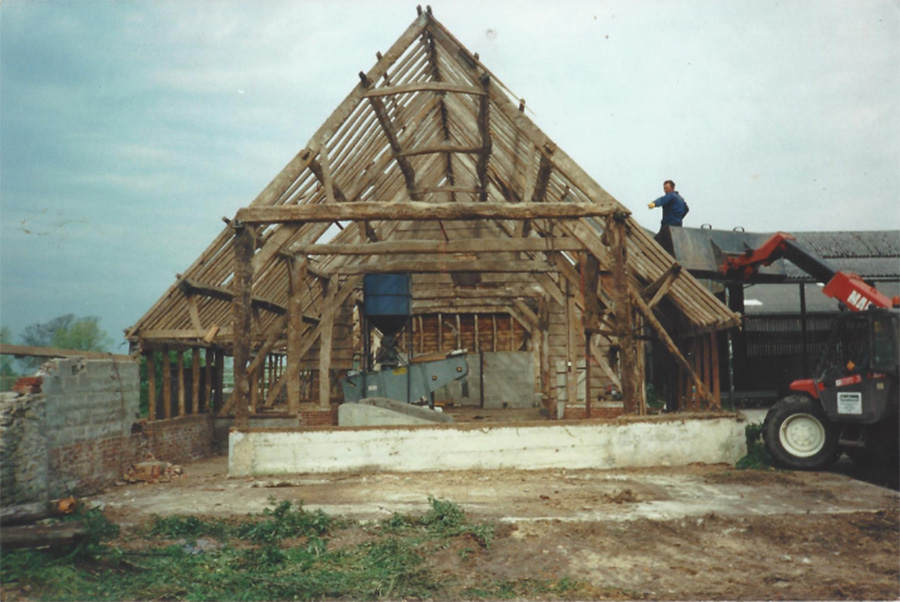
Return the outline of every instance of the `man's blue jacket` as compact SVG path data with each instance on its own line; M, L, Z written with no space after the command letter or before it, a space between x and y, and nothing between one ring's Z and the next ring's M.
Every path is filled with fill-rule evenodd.
M663 211L661 223L663 225L682 226L682 221L687 212L686 209L686 203L677 191L673 191L653 201L657 207L662 207Z

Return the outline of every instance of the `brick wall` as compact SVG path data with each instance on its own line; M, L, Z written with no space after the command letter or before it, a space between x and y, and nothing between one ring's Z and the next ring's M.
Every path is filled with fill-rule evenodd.
M336 426L338 423L338 413L337 406L333 405L328 409L321 409L320 405L312 404L304 405L300 407L300 426Z
M623 415L624 411L624 404L621 402L594 402L591 406L591 419L611 419ZM586 418L586 407L583 405L570 405L566 404L564 415L564 420L578 420Z
M151 455L159 460L182 463L213 454L212 418L208 415L196 415L151 422L139 420L139 371L137 362L119 362L72 357L48 362L38 372L39 379L29 385L26 393L5 393L0 411L0 446L2 450L2 505L52 499L70 494L83 495L94 493L119 480L130 465Z

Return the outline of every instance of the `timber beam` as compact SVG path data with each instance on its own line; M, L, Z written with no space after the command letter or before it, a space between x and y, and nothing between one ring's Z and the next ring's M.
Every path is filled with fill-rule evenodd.
M361 264L337 266L333 268L333 273L348 275L360 275L374 273L400 273L405 272L420 273L471 272L494 273L537 273L556 272L559 268L551 263L534 260L513 262L509 261L460 259L440 260L419 260L391 260L372 265Z
M414 169L406 157L400 144L396 129L381 98L376 96L369 96L369 101L384 133L387 138L394 157L404 177L409 195L412 200L419 200L418 193L416 189L416 175ZM364 86L369 86L370 82L364 73L360 73L360 77Z
M383 255L408 253L423 254L467 253L480 252L538 252L561 251L580 251L585 247L575 238L547 238L531 237L527 238L476 239L448 241L434 240L403 240L365 244L329 244L293 245L290 249L291 253L303 255Z
M291 205L246 207L239 210L235 219L247 224L302 222L326 222L372 220L388 221L392 220L405 221L453 220L502 219L512 220L535 219L572 219L604 216L612 212L602 204L586 203L450 203L441 204L422 202L367 202L308 205Z
M178 283L178 287L186 296L201 295L228 302L233 302L234 294L232 290L226 287L214 286L198 282L194 280L185 278ZM251 297L251 307L258 309L263 309L279 315L285 315L287 312L287 308L274 302L258 297ZM310 324L318 324L319 320L316 318L308 316L304 316L303 321Z

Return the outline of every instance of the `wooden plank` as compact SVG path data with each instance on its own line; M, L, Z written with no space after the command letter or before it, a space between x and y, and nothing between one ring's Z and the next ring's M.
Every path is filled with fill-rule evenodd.
M426 154L447 153L472 154L477 154L482 152L482 147L478 146L477 147L454 144L450 144L445 142L406 150L399 153L398 156L403 157L417 156ZM418 192L422 192L421 187Z
M629 295L634 305L640 312L657 334L671 355L681 367L691 378L697 387L698 396L712 403L712 398L710 392L703 383L701 378L683 355L671 337L647 305L640 295L629 288Z
M653 283L643 290L642 295L645 299L649 298L648 305L652 310L662 299L666 295L681 272L681 266L676 263L670 266L668 270Z
M608 209L600 205L585 203L449 203L366 201L362 202L309 205L289 205L269 207L246 207L238 210L235 220L249 224L264 223L357 221L362 220L389 220L412 221L492 219L516 220L521 219L571 219L603 216L609 213Z
M333 268L336 274L355 275L375 273L400 273L404 272L419 273L475 272L490 273L544 273L557 271L557 266L541 261L526 261L514 262L494 260L414 260L388 260L381 263L369 265L343 265Z
M201 359L200 348L194 347L192 350L192 372L191 395L191 412L195 415L199 413L200 397L200 385L201 387L200 369Z
M215 376L215 387L213 404L210 410L213 411L217 408L221 408L224 403L224 350L218 347L215 351L215 368L214 372Z
M198 294L228 302L233 302L233 291L225 287L215 286L199 282L191 279L185 278L180 281L179 286L186 295L190 296ZM262 309L281 315L286 313L287 309L283 306L270 300L258 297L251 297L251 303L253 308ZM143 336L149 336L145 333L154 331L144 331Z
M293 245L289 252L306 255L353 255L366 256L410 253L419 254L444 254L461 253L578 251L584 249L583 244L573 238L545 238L531 237L527 238L489 238L459 239L451 241L437 240L396 240L363 244L331 244Z
M57 524L41 524L10 526L3 526L3 545L4 551L8 550L30 548L55 547L72 544L80 540L87 532L87 527L81 522L66 522Z
M176 353L177 373L178 385L177 390L178 416L180 417L185 415L186 405L186 398L184 362L184 349L178 349Z
M155 351L149 351L145 353L148 384L148 420L152 421L156 420L157 408L156 379L156 372Z
M192 327L197 330L204 330L200 318L198 304L196 297L191 295L187 297L187 302L189 313L191 319Z
M369 100L381 127L383 132L387 138L395 160L399 166L405 180L408 193L410 198L415 201L420 200L416 188L416 174L414 169L406 156L403 155L403 149L399 142L397 130L390 117L382 101L379 97L369 97Z
M323 304L320 340L319 359L320 408L325 409L330 407L331 373L332 352L334 331L335 297L337 286L323 282Z
M566 322L567 328L566 333L567 361L568 365L566 386L567 384L567 403L571 405L577 403L577 362L578 358L577 331L578 322L576 318L576 303L571 284L567 280L566 285L567 304L566 302Z
M166 420L172 418L172 388L171 361L168 346L163 346L162 351L163 371L162 375L163 381L163 415Z
M490 119L490 99L486 92L490 89L490 77L485 75L480 78L480 82L486 94L480 98L478 102L479 108L477 123L479 136L481 140L481 148L478 160L476 166L476 174L480 190L480 201L483 202L487 201L488 193L488 168L493 144L489 125Z
M205 382L202 411L207 412L213 412L213 401L212 397L213 385L213 373L214 350L208 347L205 352Z
M444 92L461 93L476 96L482 96L486 94L484 90L470 85L436 81L428 82L415 82L407 84L388 86L384 86L367 90L362 96L366 98L379 97L419 92Z

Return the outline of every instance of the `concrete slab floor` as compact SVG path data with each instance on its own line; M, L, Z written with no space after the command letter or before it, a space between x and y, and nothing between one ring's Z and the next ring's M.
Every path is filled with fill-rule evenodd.
M454 501L476 518L512 523L539 521L630 521L639 519L670 520L714 514L725 516L837 514L852 512L875 512L898 504L898 492L829 472L815 473L780 471L739 471L727 465L697 465L685 467L608 470L501 470L434 473L355 473L233 478L227 475L227 457L219 456L183 466L185 474L170 482L117 486L89 499L113 512L125 524L141 522L152 515L199 514L214 516L242 515L269 507L269 497L303 503L305 507L364 521L388 517L393 513L424 513L428 507L428 495Z

